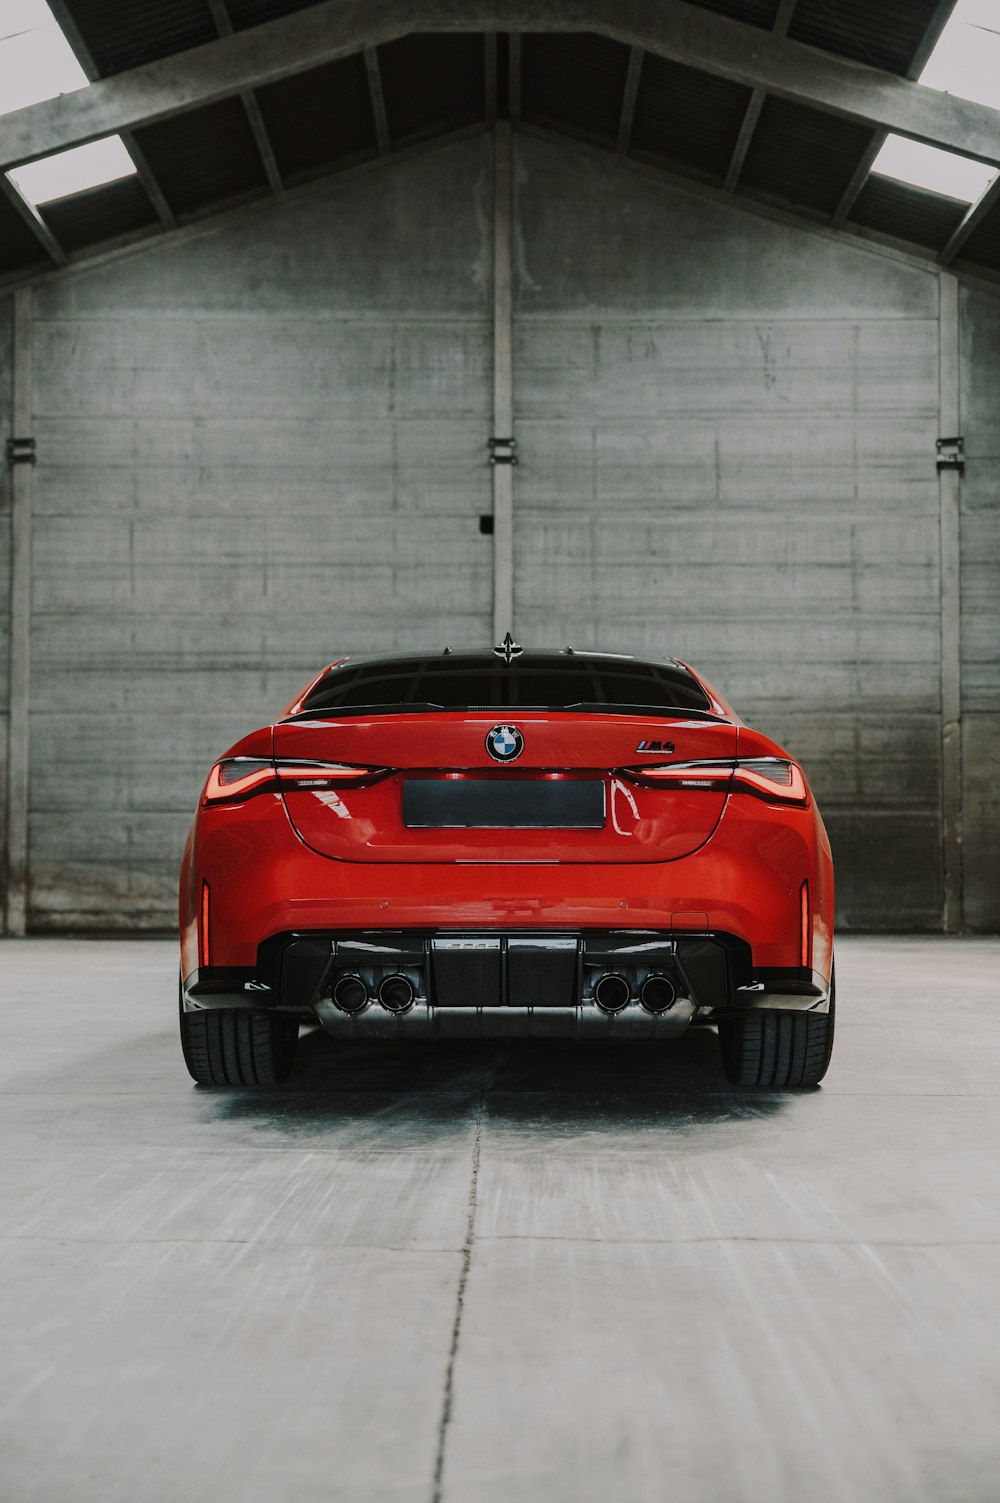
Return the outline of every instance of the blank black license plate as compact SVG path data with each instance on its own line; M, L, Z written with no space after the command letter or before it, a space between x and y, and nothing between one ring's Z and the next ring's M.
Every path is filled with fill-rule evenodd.
M603 781L591 780L426 779L410 778L403 783L403 823L410 828L602 828L605 820L605 787Z

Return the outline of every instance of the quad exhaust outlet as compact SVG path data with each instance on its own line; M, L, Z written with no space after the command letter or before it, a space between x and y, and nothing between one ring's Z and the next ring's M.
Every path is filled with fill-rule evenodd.
M407 1012L414 1004L416 994L414 986L405 974L394 974L384 978L379 984L378 999L382 1007L388 1012L399 1014Z
M646 977L641 984L639 992L640 1003L645 1011L655 1016L668 1011L674 1006L677 996L676 988L672 980L666 975L655 973Z
M598 1008L606 1014L618 1013L627 1007L631 998L631 988L628 979L620 973L608 972L601 976L594 985L594 1000Z
M351 1015L362 1012L368 1004L368 991L364 980L356 974L346 974L339 977L332 988L332 997L334 1004L341 1012Z

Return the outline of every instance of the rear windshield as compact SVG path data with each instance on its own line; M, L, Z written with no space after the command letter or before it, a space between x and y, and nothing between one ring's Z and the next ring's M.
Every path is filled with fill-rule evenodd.
M711 712L711 703L690 672L676 664L655 664L590 655L533 653L514 660L510 666L491 654L452 654L433 657L370 660L332 669L312 690L302 706L303 711L348 711L354 709L390 709L408 706L430 709L571 709L627 713L645 710Z

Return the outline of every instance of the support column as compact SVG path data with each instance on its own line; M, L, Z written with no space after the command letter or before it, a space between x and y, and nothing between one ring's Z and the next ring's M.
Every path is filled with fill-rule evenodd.
M493 639L499 642L508 630L513 631L513 473L516 450L501 441L513 439L512 300L512 132L508 121L498 121L494 127L494 216L493 337L494 365L493 441L491 452L493 464L494 584Z
M942 800L944 931L957 933L963 925L962 858L961 640L960 551L960 468L939 468L940 522L940 678L942 745ZM961 433L959 287L955 276L940 275L939 332L940 436L951 438Z
M5 911L5 933L12 936L25 934L27 910L29 739L31 550L33 462L23 454L13 460L11 478L11 528L7 828ZM16 440L32 438L32 290L28 288L14 292L12 437Z

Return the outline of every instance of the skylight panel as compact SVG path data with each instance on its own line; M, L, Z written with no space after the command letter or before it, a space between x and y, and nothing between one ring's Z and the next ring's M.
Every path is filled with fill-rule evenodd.
M958 0L920 77L922 85L1000 109L1000 0ZM888 136L872 167L872 172L966 203L976 202L997 177L998 168L893 134Z
M26 199L36 206L114 181L135 173L136 168L124 144L117 135L71 149L12 170L7 175Z
M889 135L873 164L872 172L934 193L967 203L977 200L997 176L997 170L989 165L959 156L951 152L896 135Z
M996 108L1000 108L1000 0L958 0L919 79L921 84Z
M86 75L50 10L45 0L3 0L0 4L0 115L86 86L88 82Z
M88 86L88 79L45 0L0 0L0 115ZM7 176L29 202L37 206L135 173L135 166L120 136L113 136L10 170Z

